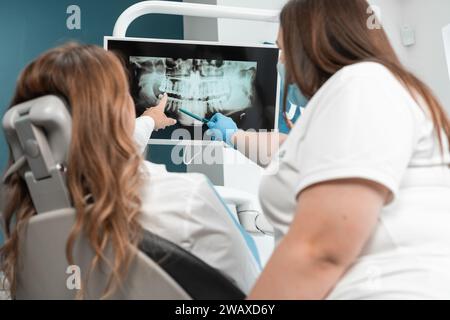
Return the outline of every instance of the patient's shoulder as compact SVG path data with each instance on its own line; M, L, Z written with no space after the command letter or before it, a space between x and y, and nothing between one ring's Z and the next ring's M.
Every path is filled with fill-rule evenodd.
M194 191L200 187L209 184L207 177L202 174L194 173L173 173L167 171L164 165L159 165L146 161L145 161L142 168L143 174L143 187L144 191L150 189L155 190L164 191L165 195L181 196L194 195Z
M176 173L167 171L165 165L156 164L148 161L144 161L142 167L144 175L144 179L151 179L151 177L155 177L168 178L181 181L186 181L186 182L190 181L195 182L204 182L208 180L205 175L197 173Z

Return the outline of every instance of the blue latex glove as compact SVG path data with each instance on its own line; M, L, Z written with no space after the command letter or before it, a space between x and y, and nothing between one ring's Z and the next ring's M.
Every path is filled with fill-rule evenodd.
M229 117L227 117L220 113L216 113L207 124L212 133L213 137L217 140L224 141L228 144L233 145L231 140L233 136L238 130L236 123Z

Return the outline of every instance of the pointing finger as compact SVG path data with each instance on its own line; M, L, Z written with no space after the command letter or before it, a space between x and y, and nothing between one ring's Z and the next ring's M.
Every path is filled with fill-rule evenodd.
M162 109L164 111L168 101L168 95L166 94L165 93L158 105L158 108Z
M177 122L178 121L172 118L167 118L165 122L167 123L167 126L172 126L176 124Z

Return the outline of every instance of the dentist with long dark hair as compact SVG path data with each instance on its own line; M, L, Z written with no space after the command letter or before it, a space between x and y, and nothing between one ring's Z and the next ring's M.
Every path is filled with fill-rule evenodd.
M278 42L281 51L280 70L285 82L285 92L292 86L309 100L305 111L288 136L275 136L278 143L273 149L274 156L260 188L260 197L264 212L275 228L277 247L249 299L450 299L450 153L449 149L450 121L442 106L429 88L402 65L395 53L383 29L367 28L369 3L365 0L291 0L281 12L281 25ZM259 138L258 134L239 131L231 119L217 114L208 126L221 133L227 141L247 154L249 147L240 148L240 141ZM275 134L263 134L272 141Z

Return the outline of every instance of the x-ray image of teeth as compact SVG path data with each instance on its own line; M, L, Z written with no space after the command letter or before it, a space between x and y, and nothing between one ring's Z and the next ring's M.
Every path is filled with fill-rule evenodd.
M196 59L181 59L146 57L130 57L130 63L136 71L139 91L137 99L137 105L142 107L156 105L161 94L167 93L169 98L167 112L176 117L180 124L184 126L194 126L203 124L180 112L179 108L183 108L203 118L207 118L218 112L228 115L243 111L248 108L252 107L252 101L255 93L254 85L257 69L257 62L231 61Z

